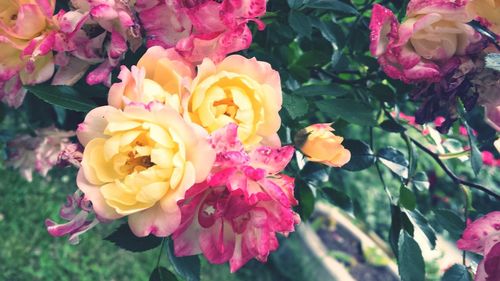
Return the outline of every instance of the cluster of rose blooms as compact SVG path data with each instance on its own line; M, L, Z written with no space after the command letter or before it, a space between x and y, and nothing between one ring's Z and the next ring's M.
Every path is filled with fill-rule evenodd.
M279 113L282 103L280 76L268 63L228 54L249 47L252 38L247 22L254 21L263 27L257 17L265 13L265 0L185 1L158 1L140 0L133 2L107 0L71 1L71 11L61 10L54 16L55 1L39 0L4 4L1 20L2 56L1 99L10 105L19 107L24 95L21 85L49 81L56 85L72 85L87 73L86 81L90 84L104 83L110 86L107 105L92 109L75 131L80 145L68 141L75 133L51 128L35 130L35 136L21 135L10 144L10 165L20 170L29 181L33 170L45 176L50 168L61 162L70 163L79 168L76 181L78 189L60 210L60 217L68 222L59 224L49 219L46 223L49 234L56 236L69 236L70 243L77 243L80 235L100 223L127 217L130 229L137 236L173 237L176 256L202 254L212 263L230 262L231 271L235 271L252 258L265 261L269 253L278 247L277 234L288 235L301 220L292 208L298 203L294 196L294 179L282 172L295 154L294 146L283 146L277 133L281 125ZM301 151L311 160L338 167L350 161L350 152L341 145L343 138L334 135L329 124L315 124L301 131ZM118 83L111 84L111 73L128 50L135 51L141 44L140 26L145 32L147 51L137 63L129 69L122 64Z
M73 85L87 73L86 82L92 85L102 83L109 85L111 81L111 71L118 66L128 50L135 52L142 44L144 36L147 46L161 46L167 48L175 48L187 61L198 62L207 56L217 61L229 54L249 47L253 37L247 24L250 20L256 22L259 28L264 28L258 17L264 15L266 8L266 0L227 0L223 1L155 0L68 0L70 9L66 11L62 9L56 10L56 0L0 1L0 100L13 107L21 106L26 90L21 86L49 82L55 85Z
M500 72L485 67L484 59L487 54L499 52L498 40L500 32L500 4L493 0L411 0L408 4L405 18L401 24L390 10L378 4L374 5L370 24L371 36L370 52L376 57L384 72L391 78L417 85L412 94L413 98L422 100L422 104L415 114L417 123L422 124L433 121L437 116L442 116L446 119L439 128L440 132L446 133L458 116L456 109L457 100L461 100L468 111L477 103L485 107L487 123L500 132ZM490 30L489 35L482 35L469 24L472 20L476 20Z
M277 233L285 235L293 231L300 218L291 208L298 203L294 196L294 179L284 174L283 170L295 154L293 146L282 146L277 132L281 124L279 113L282 102L280 75L267 63L232 54L218 63L206 57L197 67L183 58L175 49L153 46L130 70L123 65L119 77L122 81L111 85L108 97L108 105L93 109L78 127L76 135L83 148L83 155L79 154L77 184L79 189L61 210L60 215L69 222L60 225L47 219L48 231L55 236L69 235L70 242L78 242L78 236L98 223L128 217L129 228L138 237L152 235L163 237L172 236L176 255L183 256L201 253L212 263L230 262L231 270L235 271L252 258L265 261L269 253L278 247ZM335 166L344 165L351 155L341 144L343 139L332 134L329 124L317 124L306 128L308 139L301 150L312 160Z

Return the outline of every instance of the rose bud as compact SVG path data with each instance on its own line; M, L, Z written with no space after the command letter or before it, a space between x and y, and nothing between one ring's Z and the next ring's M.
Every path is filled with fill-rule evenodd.
M349 162L351 155L350 151L344 148L342 144L343 138L332 133L334 130L329 122L322 124L317 124L311 125L299 131L296 135L294 140L296 145L305 155L309 161L317 162L334 167L340 167Z

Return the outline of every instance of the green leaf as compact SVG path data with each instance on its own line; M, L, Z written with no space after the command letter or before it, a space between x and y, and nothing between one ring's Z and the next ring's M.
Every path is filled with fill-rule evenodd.
M398 267L401 281L425 281L425 265L420 248L416 241L404 231L400 234L399 243Z
M123 223L111 234L104 239L113 243L117 246L123 249L133 252L143 252L157 247L162 243L162 238L157 237L153 235L150 235L146 237L138 237L133 234L128 225L128 223Z
M329 180L329 175L327 169L330 167L325 166L325 165L314 162L307 162L300 172L301 176L305 179L311 182L316 185L322 182L325 182Z
M409 211L405 212L410 216L408 216L411 221L412 221L413 225L417 225L422 231L426 236L431 245L431 248L434 249L436 245L436 235L434 230L425 217L417 210L412 210L414 211Z
M472 169L476 177L477 177L481 169L483 164L482 157L481 153L476 144L476 139L474 135L474 133L472 129L463 117L464 112L463 106L461 106L461 114L463 121L463 123L467 130L468 136L469 145L471 149L471 153L470 160Z
M413 176L412 181L413 185L420 191L428 190L430 186L430 184L426 173L424 172L418 172Z
M391 203L391 224L389 232L389 241L391 248L393 252L396 257L398 256L398 248L399 236L402 228L401 215L401 210L399 206L393 205Z
M374 85L369 89L378 100L388 103L389 105L393 105L395 102L395 94L392 88L388 86L383 84L378 83Z
M291 9L296 9L302 6L304 2L304 0L287 0L288 4Z
M309 109L308 103L306 99L300 96L289 95L285 94L284 96L283 94L283 106L287 111L292 119L296 119L303 116L308 112L308 107Z
M342 12L344 13L356 15L360 13L353 7L345 3L338 0L312 0L305 4L305 6L310 8L325 9Z
M454 264L453 266L446 271L441 280L442 281L472 281L472 279L471 274L470 274L465 266L461 264Z
M294 91L293 94L305 97L321 96L320 95L326 96L337 97L346 95L349 91L346 89L339 86L331 85L309 85L300 88Z
M288 16L288 22L290 26L295 32L301 36L307 37L310 38L311 36L312 30L312 26L308 16L304 14L301 12L295 10L291 10Z
M482 157L481 153L477 146L471 141L470 143L471 147L471 159L470 157L471 162L471 166L473 171L476 176L478 175L481 169L483 164Z
M380 162L390 169L393 172L403 178L408 178L408 168L409 164L405 157L403 153L392 147L388 147L379 150L377 155Z
M167 243L168 245L167 250L167 254L171 264L173 267L176 273L182 277L187 281L200 281L200 272L201 268L200 263L198 256L177 257L174 253L174 246L173 242L170 238Z
M345 148L349 150L351 154L351 158L349 162L341 168L350 171L358 171L363 170L368 168L374 164L376 160L376 158L369 146L364 142L357 140L346 139L342 144L343 144Z
M299 204L297 208L300 216L303 221L307 221L313 212L314 211L315 199L314 195L308 183L300 179L296 179L296 187L295 189L297 193L296 197L298 198Z
M41 85L24 86L27 90L42 100L50 104L59 106L70 110L83 112L87 112L98 106L92 100L76 91L75 89L69 86L56 86L40 84Z
M318 101L314 104L326 115L331 118L341 118L348 122L364 126L372 126L376 124L376 119L374 115L373 109L368 105L352 99L331 99L327 100Z
M348 195L341 191L337 190L333 188L323 188L321 190L325 196L325 197L330 203L339 207L345 210L351 210L352 208L352 203L351 199Z
M403 207L409 210L414 210L416 207L416 198L412 191L407 188L403 185L401 185L400 190L399 204Z
M154 269L149 278L149 281L176 281L178 280L176 276L171 272L164 267L158 267Z
M334 50L337 46L337 39L334 31L335 25L333 22L325 22L318 19L313 19L312 22L313 26L317 28L321 33L324 39L325 39L331 43L332 43Z
M448 231L452 239L455 240L459 239L465 227L465 222L462 217L455 212L451 210L447 209L438 209L433 211L435 215L437 223Z
M406 128L391 119L386 119L388 120L384 120L380 125L381 128L386 131L396 133L400 133L406 131Z
M294 63L294 64L299 65L302 67L308 68L316 66L321 66L327 64L330 60L330 56L327 54L323 52L317 51L319 50L315 50L313 51L308 51L303 53Z

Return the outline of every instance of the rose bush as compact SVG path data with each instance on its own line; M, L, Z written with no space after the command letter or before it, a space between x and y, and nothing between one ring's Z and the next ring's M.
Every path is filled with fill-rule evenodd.
M317 236L332 255L350 263L349 275L396 281L399 277L380 267L397 262L401 281L449 280L451 275L490 281L497 277L498 258L496 229L500 155L498 151L498 52L499 48L494 1L467 0L353 1L294 0L286 1L242 0L202 1L178 0L139 1L81 0L52 2L42 1L0 2L0 96L7 106L1 105L0 148L0 172L14 168L26 179L44 188L50 181L61 184L47 191L18 188L20 181L9 175L0 189L7 199L0 206L0 217L11 244L1 247L7 251L27 248L38 260L15 274L9 269L2 273L8 280L48 278L29 266L44 261L41 271L62 260L71 264L72 258L55 259L59 245L38 243L43 234L27 238L21 221L26 217L44 216L47 233L56 237L66 236L73 246L83 239L91 246L96 236L122 222L106 239L122 249L139 252L157 248L159 252L150 280L182 278L198 281L200 274L199 254L205 258L201 276L218 267L209 264L228 264L230 272L243 271L224 280L248 275L256 279L271 271L273 280L302 280L315 277L294 262L306 259L315 269L327 260L317 250L297 251L297 245L310 245L306 237ZM363 231L379 235L377 250L358 244L358 238L345 233L343 220L337 221L314 209L317 201L334 205L349 219L356 218ZM97 267L79 266L72 279L86 279L99 271L101 253L118 264L112 253L91 250ZM24 197L41 202L49 201L40 194L68 195L56 221L54 208L37 207ZM457 241L457 250L469 251L483 256L455 255L447 248L446 260L428 256L432 248L439 250L445 240ZM20 241L31 240L37 248L21 246L10 240L14 236ZM17 254L0 254L8 269ZM134 279L117 273L98 277L106 279ZM162 266L165 251L175 274ZM151 262L140 260L140 268L150 270ZM338 272L326 269L328 281ZM66 279L67 271L49 278ZM64 255L83 248L78 246L64 251Z

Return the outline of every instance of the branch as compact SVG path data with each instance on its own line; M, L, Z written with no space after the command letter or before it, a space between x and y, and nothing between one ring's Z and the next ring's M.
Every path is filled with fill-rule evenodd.
M465 185L482 191L496 198L496 199L500 199L500 195L493 191L479 184L472 182L464 180L455 175L450 169L441 159L438 154L436 154L414 139L408 136L413 143L423 151L433 158L438 164L453 181L454 183L459 184Z

